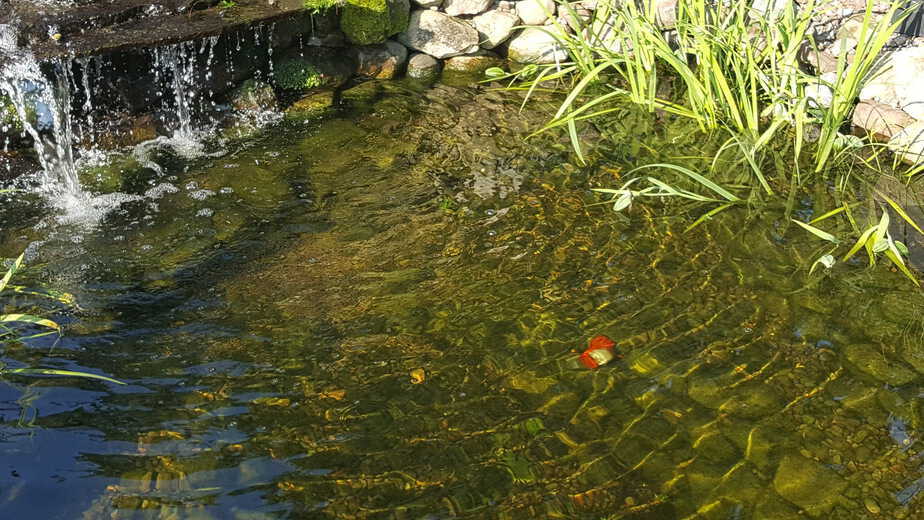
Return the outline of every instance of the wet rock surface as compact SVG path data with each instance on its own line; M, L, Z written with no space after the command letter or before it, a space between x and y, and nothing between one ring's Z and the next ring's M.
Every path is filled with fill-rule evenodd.
M80 57L156 46L202 38L262 23L268 23L296 16L305 16L302 0L279 0L273 5L259 0L241 0L232 8L211 7L218 2L191 3L187 0L165 0L155 3L132 0L122 0L111 4L97 4L65 10L40 11L20 9L7 13L7 24L15 18L14 26L18 28L20 46L27 47L39 59L48 59L66 55Z

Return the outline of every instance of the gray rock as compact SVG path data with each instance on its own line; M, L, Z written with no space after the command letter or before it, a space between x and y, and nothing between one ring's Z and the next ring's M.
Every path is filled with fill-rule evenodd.
M525 25L543 25L547 19L555 13L556 4L554 0L519 0L516 5L516 13Z
M545 29L536 27L527 27L509 41L508 58L513 61L520 63L548 64L567 60L568 56L566 51L559 44L552 34L555 28L550 27Z
M657 25L664 29L672 29L676 26L677 14L677 0L651 0L654 2L655 18Z
M479 35L480 41L480 46L485 49L493 49L508 39L513 31L513 27L520 23L519 16L513 13L494 9L473 18L472 22Z
M804 94L809 101L809 104L815 107L830 107L833 101L833 90L829 85L836 81L836 75L833 73L827 73L819 77L818 81L814 81L805 86Z
M881 142L887 142L894 136L913 123L914 119L902 110L884 105L880 103L867 101L862 101L855 107L852 119L852 124L864 130L875 140Z
M903 129L890 139L888 145L904 162L914 165L924 163L924 121L917 121Z
M431 80L437 77L440 72L440 62L428 54L420 53L414 53L408 61L407 68L407 76L415 79L426 80Z
M879 381L894 386L900 386L911 382L918 378L916 373L899 360L886 357L881 346L870 344L854 344L847 347L845 351L846 358L857 369Z
M757 14L763 18L768 19L778 18L783 15L788 8L798 9L798 6L791 0L754 0L751 5L751 9Z
M872 78L865 85L860 94L861 100L870 100L879 102L889 106L900 108L912 117L919 120L924 119L924 47L910 47L896 51L890 58L882 70L876 72Z
M356 59L358 66L356 74L367 77L381 79L392 79L399 75L407 59L407 49L399 43L392 41L388 41L382 45L360 46L355 48Z
M445 13L451 16L468 15L473 15L481 13L487 10L492 4L494 0L443 0L443 9Z
M425 9L434 8L438 8L443 4L443 0L412 0L413 4L415 4Z
M478 33L471 25L440 12L428 10L418 10L411 13L410 19L407 29L398 36L399 41L408 47L430 55L440 59L475 52L478 48Z
M792 454L784 457L777 470L773 483L775 489L780 496L804 510L811 516L817 518L827 514L841 499L841 492L847 487L847 482L836 473L817 462L799 455Z

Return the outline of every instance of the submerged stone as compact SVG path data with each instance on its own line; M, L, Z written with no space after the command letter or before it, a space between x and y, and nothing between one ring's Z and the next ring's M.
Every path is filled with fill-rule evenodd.
M870 344L855 344L847 347L845 351L846 359L861 372L866 374L881 382L894 386L901 386L917 379L917 374L897 359L892 359L886 356L881 346Z
M321 114L333 105L335 96L334 92L329 90L316 92L306 96L293 103L285 112L286 116L299 117L309 117Z
M810 516L818 518L828 513L841 499L841 492L847 487L847 482L836 473L817 462L799 455L790 454L784 457L778 468L773 482L774 488L780 496L806 511Z
M724 402L720 407L720 411L735 416L754 419L767 416L783 407L784 403L782 398L776 389L768 384L760 383L743 385L735 389L735 395Z
M483 51L476 54L453 57L446 60L445 65L445 70L455 72L478 74L482 73L488 68L500 65L502 61L500 57L490 52Z
M428 54L420 53L414 53L408 61L407 72L407 76L414 79L425 80L431 80L436 78L440 72L440 62Z

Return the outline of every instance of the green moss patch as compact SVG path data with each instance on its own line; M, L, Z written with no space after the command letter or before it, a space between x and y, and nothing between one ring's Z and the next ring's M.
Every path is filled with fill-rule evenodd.
M348 0L344 6L340 21L341 28L350 41L356 44L365 45L380 43L390 36L405 30L408 24L410 7L408 0Z
M324 85L325 81L323 74L313 65L306 60L298 58L292 58L283 61L276 66L274 76L276 85L285 90L298 91L302 91L320 87Z

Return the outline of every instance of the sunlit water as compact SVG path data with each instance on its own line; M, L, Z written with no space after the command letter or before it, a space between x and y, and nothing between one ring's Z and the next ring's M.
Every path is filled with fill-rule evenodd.
M590 167L576 166L559 135L522 138L545 119L548 108L541 103L519 114L517 98L439 87L425 91L370 83L345 96L345 108L322 119L287 120L246 142L229 143L224 156L187 160L168 152L110 157L111 167L87 168L82 178L93 192L125 194L91 226L61 220L35 195L5 196L0 212L0 256L13 257L25 249L31 266L19 283L71 292L80 306L52 312L67 333L3 345L6 364L89 371L127 381L127 387L83 379L4 377L0 385L0 517L56 519L485 518L779 519L798 518L922 518L921 372L924 368L920 293L894 272L839 264L831 277L806 276L818 243L787 225L783 214L731 212L686 234L691 218L672 209L635 203L627 219L618 219L589 188L612 187L643 152L697 144L687 129L665 129L637 114L608 130L617 143ZM613 338L622 357L594 372L578 366L576 356L597 333ZM39 304L19 295L3 312Z

